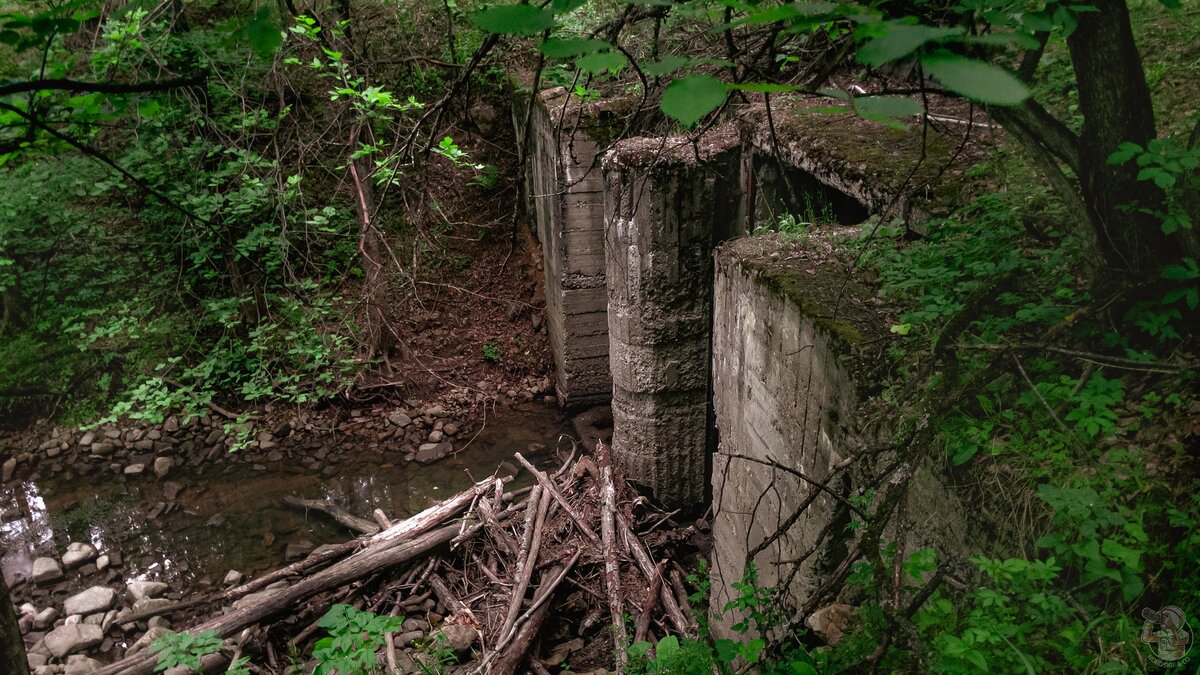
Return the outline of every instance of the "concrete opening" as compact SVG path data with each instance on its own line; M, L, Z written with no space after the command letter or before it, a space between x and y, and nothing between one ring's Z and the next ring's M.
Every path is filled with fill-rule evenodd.
M856 225L869 217L868 208L858 199L823 183L810 173L802 169L785 164L778 159L755 152L751 160L752 176L748 186L750 201L753 205L751 231L761 228L765 231L778 231L781 218L789 216L798 222L816 225Z

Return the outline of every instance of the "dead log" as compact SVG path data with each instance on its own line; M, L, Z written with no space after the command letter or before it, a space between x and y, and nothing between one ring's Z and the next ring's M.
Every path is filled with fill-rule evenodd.
M527 620L522 624L507 647L498 653L492 663L482 666L488 675L512 675L517 672L520 665L529 654L529 650L549 612L552 603L547 601L558 585L552 584L541 589L535 595L534 610ZM565 577L568 569L560 564L546 572L547 578L558 578Z
M316 511L325 514L344 527L362 534L372 535L381 531L380 526L369 520L355 516L343 508L329 501L308 499L291 496L286 496L282 499L287 506L303 511Z
M696 636L696 630L693 622L689 621L680 607L676 597L667 586L661 583L661 569L653 561L642 542L633 532L629 524L622 515L618 514L616 519L632 557L648 581L652 582L656 576L660 578L660 593L664 611L676 629L681 635Z
M315 594L335 588L424 554L451 540L456 532L456 526L445 526L411 540L370 547L290 587L266 594L252 602L193 627L189 632L196 634L212 631L222 638L226 638L275 614L282 612ZM154 672L156 656L145 651L134 655L100 669L95 675L150 675Z
M602 499L601 524L601 534L604 564L604 577L610 613L615 651L615 674L620 675L627 662L628 637L624 623L622 593L617 546L615 519L616 505L616 491L613 479L613 466L608 449L602 442L598 442L596 447Z
M548 477L530 463L518 452L515 457L535 478L540 486L550 494L570 517L582 533L593 543L599 543L599 538L579 513L563 496Z
M662 581L666 560L658 564L650 581L643 608L636 627L634 642L642 642L647 638L653 614L662 590Z
M524 559L519 559L514 574L514 586L510 603L504 624L495 638L499 641L507 642L508 634L515 624L536 564L538 554L540 549L542 528L549 506L550 494L537 486L531 494L528 506L525 535L522 546Z

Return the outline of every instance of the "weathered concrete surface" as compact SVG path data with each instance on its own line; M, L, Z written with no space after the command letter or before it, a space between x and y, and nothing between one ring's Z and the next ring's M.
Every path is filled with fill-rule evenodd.
M556 392L561 403L574 407L606 404L612 389L609 375L605 277L603 203L603 178L598 159L609 138L619 132L617 113L629 104L623 100L605 100L583 103L560 88L543 91L534 101L529 132L531 137L523 144L528 154L527 190L538 237L542 245L545 276L547 328L556 365ZM518 133L524 132L527 97L521 96L521 105L514 106Z
M731 584L742 578L749 553L762 548L754 557L760 587L780 587L781 599L795 608L803 604L827 574L843 560L856 534L846 529L851 514L837 499L773 464L785 466L849 499L861 486L860 461L829 480L838 464L868 448L878 447L887 432L863 423L864 389L882 381L886 362L882 351L889 331L874 294L854 279L847 265L837 259L836 237L857 231L853 228L832 228L795 240L776 234L748 237L725 243L717 250L713 330L713 404L720 439L713 470L713 589L710 608L717 614L733 596ZM968 528L963 510L928 470L919 469L912 479L905 504L903 551L928 545L962 551ZM808 556L800 566L775 564ZM729 616L717 629L731 624Z
M709 358L711 331L712 246L723 239L737 209L737 135L731 128L709 133L697 146L682 138L634 138L617 143L605 157L605 205L610 363L613 380L613 455L629 480L645 487L666 504L698 511L707 493L709 458Z
M939 124L925 133L915 121L906 129L891 129L849 113L833 114L812 111L835 103L831 99L817 96L796 95L772 98L772 114L768 120L765 107L760 101L739 112L738 123L747 144L742 154L747 162L761 166L763 159L803 171L827 187L854 198L873 214L883 214L887 220L902 219L915 231L922 231L922 223L932 216L943 215L972 199L979 182L969 180L968 169L987 154L993 142L985 129L959 124ZM757 181L747 181L746 192L759 210L762 206Z
M783 582L773 562L798 557L815 545L821 530L838 516L835 499L821 493L790 527L787 519L815 488L760 462L778 462L821 481L846 454L848 445L854 443L847 426L857 405L854 381L838 358L865 329L878 329L869 313L850 318L822 319L817 304L833 306L843 277L838 266L822 258L821 247L806 241L813 249L789 245L781 235L765 235L730 241L718 250L714 310L713 404L720 438L713 471L714 542L713 567L722 583L714 583L713 607L719 610L731 598L729 584L742 578L747 553L781 528L786 532L756 557L760 585L773 588ZM836 547L826 547L807 561L786 591L793 599L804 596L826 568ZM780 261L797 263L803 279L786 282L802 285L791 288L767 266ZM798 288L812 288L808 299L792 293ZM865 300L857 294L851 294L855 304Z

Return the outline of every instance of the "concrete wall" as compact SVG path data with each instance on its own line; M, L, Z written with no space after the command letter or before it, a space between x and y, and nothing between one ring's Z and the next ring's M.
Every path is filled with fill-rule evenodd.
M613 380L613 455L628 479L644 487L667 504L692 510L703 504L708 489L709 451L709 361L711 330L712 247L723 238L738 209L736 134L727 129L708 135L701 149L680 138L630 139L617 143L605 157L605 206L610 364Z
M605 278L603 206L603 178L597 157L617 123L613 110L625 104L620 101L601 101L582 104L574 96L568 100L562 87L541 92L534 102L529 139L523 145L528 153L527 191L530 210L543 251L545 276L547 328L556 365L556 389L560 403L574 407L607 403L611 393L611 378L608 371L607 296ZM525 103L515 107L518 128L524 130Z
M769 464L775 461L821 481L845 455L847 446L855 442L847 426L853 418L857 401L854 379L836 355L852 347L843 335L861 335L861 330L877 330L870 315L830 320L819 318L804 294L817 301L822 292L807 289L824 286L835 295L845 275L839 266L828 264L778 235L761 235L728 242L717 251L713 331L713 381L715 418L720 435L713 473L713 569L722 583L714 583L713 604L719 610L730 598L729 584L742 578L746 555L780 528L787 532L755 558L761 585L774 587L784 581L774 562L798 557L814 545L823 527L846 515L839 513L835 499L821 492L795 522L787 523L793 511L817 489ZM793 600L805 596L838 547L825 547L807 560L786 590ZM789 279L788 261L800 261L800 279Z

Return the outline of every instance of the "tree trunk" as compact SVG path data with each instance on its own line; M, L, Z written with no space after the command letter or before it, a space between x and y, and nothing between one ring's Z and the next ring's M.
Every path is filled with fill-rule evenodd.
M1090 210L1100 252L1111 272L1134 281L1156 278L1162 265L1174 258L1179 245L1162 232L1159 218L1127 208L1136 203L1139 208L1161 209L1164 196L1152 183L1137 180L1138 168L1132 163L1111 166L1106 159L1125 141L1145 146L1156 134L1151 97L1132 32L1128 10L1124 0L1097 0L1092 3L1096 11L1077 13L1078 27L1067 39L1076 77L1084 123L1080 141L1079 175L1083 197Z
M23 640L18 624L18 619L12 602L7 584L4 580L0 579L0 672L16 675L29 675L28 663Z

